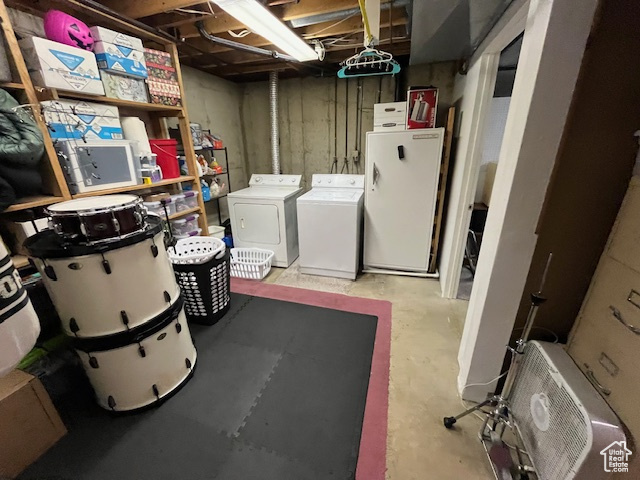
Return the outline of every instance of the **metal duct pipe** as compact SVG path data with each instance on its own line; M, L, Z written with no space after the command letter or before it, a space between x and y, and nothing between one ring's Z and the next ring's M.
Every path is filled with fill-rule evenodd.
M272 174L280 174L280 162L279 139L278 110L278 75L277 71L271 71L269 74L269 88L270 110L271 143L272 163Z
M296 28L313 25L330 21L338 21L361 13L359 8L355 6L355 8L313 15L290 20L289 23L291 27ZM380 11L385 11L392 7L406 7L410 6L410 0L395 0L381 4Z

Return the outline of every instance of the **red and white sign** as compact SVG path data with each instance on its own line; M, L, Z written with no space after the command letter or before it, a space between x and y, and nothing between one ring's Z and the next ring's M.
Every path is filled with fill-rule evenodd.
M425 88L423 87L410 87L407 96L407 129L435 128L438 93L438 89L434 87Z

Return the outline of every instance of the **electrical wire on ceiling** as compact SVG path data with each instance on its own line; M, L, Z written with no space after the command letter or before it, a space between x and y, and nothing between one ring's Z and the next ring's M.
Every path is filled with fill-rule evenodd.
M355 13L350 15L320 30L313 33L314 34L309 34L301 35L304 37L313 37L318 35L336 26L341 24L347 20L359 14L361 12L357 12Z
M237 33L231 30L228 30L227 33L231 36L235 38L243 38L252 33L254 33L251 31L246 29Z

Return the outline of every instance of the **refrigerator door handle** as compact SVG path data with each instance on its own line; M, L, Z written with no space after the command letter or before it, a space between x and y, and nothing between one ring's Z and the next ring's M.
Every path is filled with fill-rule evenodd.
M375 163L373 165L373 185L375 186L380 175L380 173Z

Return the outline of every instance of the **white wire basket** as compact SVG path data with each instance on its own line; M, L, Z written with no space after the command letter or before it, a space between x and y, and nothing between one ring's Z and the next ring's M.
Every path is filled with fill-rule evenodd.
M230 252L231 256L231 276L240 278L261 280L266 277L270 270L272 265L272 260L274 255L274 251L256 248L232 248Z
M220 239L209 236L193 236L178 240L175 246L168 249L169 258L173 264L179 264L183 265L190 264L202 264L214 258L223 258L226 249L226 245Z

